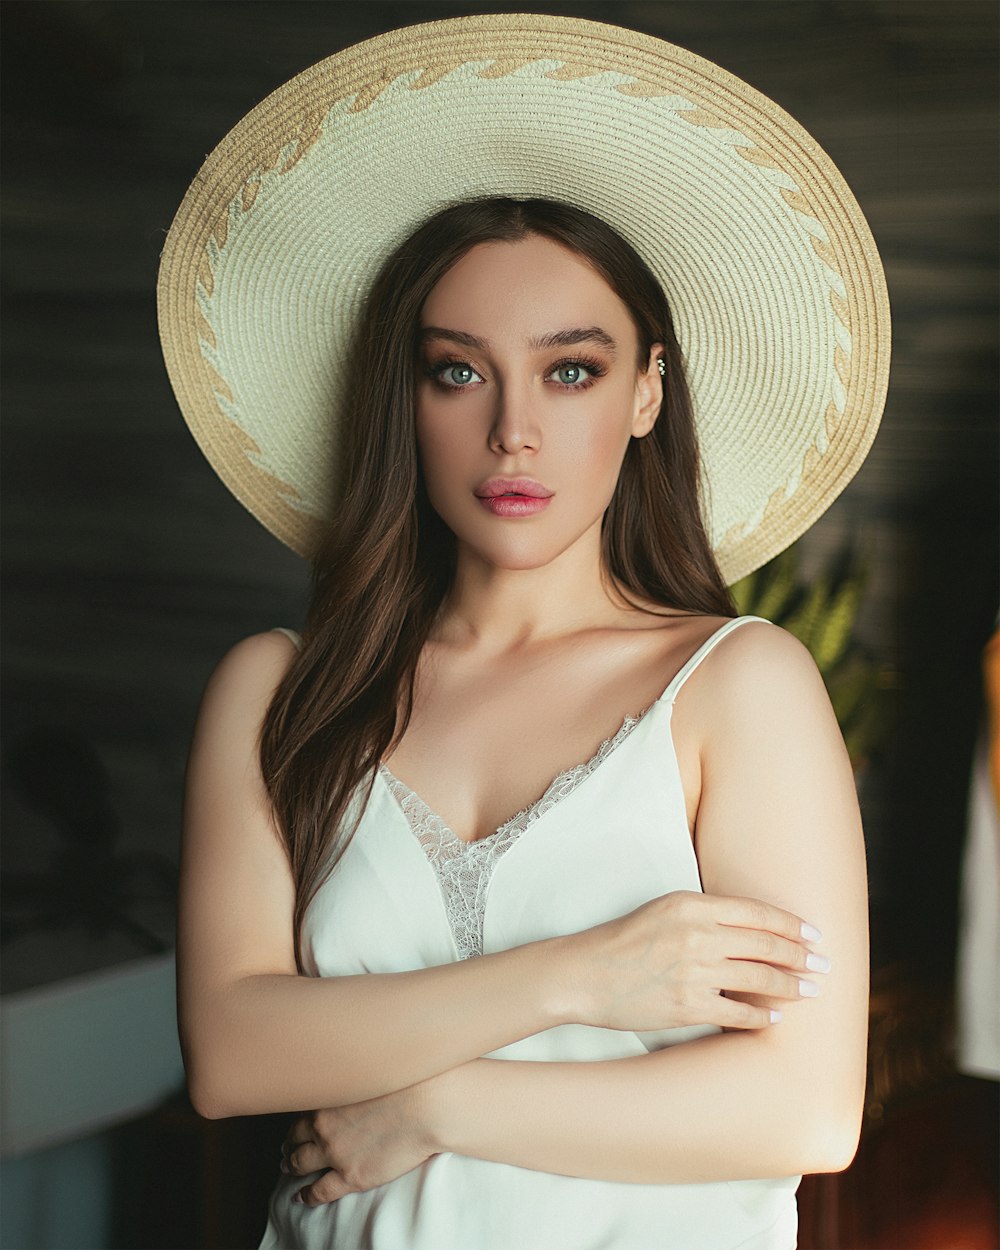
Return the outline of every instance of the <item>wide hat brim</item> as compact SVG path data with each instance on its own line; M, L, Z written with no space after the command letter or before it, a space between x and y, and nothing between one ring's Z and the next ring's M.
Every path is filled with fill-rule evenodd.
M158 285L160 335L169 376L188 426L217 473L241 502L284 543L308 558L332 509L347 348L362 302L383 260L419 223L449 202L487 195L553 198L585 208L614 226L645 259L667 292L688 370L703 461L702 506L707 531L725 580L732 583L781 551L813 523L856 473L878 429L888 382L891 318L882 266L864 215L838 169L805 130L770 99L721 67L661 39L589 20L529 14L494 14L437 21L388 32L334 54L286 82L243 118L205 160L176 214L163 250Z

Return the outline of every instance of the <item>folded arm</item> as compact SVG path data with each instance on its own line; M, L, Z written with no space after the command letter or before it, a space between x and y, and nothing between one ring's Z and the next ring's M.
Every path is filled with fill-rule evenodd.
M607 974L583 969L575 948L558 937L477 958L399 972L316 977L298 975L293 950L294 881L260 772L257 737L266 708L294 653L289 639L272 631L242 640L225 655L206 686L191 748L186 779L178 937L178 1011L181 1041L191 1098L196 1110L211 1118L353 1104L398 1091L557 1024L588 1020L579 1014L571 988L578 982L608 981ZM761 1024L730 1013L754 1009L717 998L677 1014L669 994L657 993L650 1028L716 1018L699 1013L714 1009L719 1024ZM654 925L655 939L670 953L679 922L668 919ZM800 958L803 948L789 941L785 958ZM638 1027L632 1017L610 1027ZM772 969L777 994L783 976ZM781 915L771 923L788 924L793 918Z
M782 1020L769 1029L717 1034L635 1058L589 1063L542 1063L479 1059L433 1079L422 1090L433 1148L555 1173L633 1182L675 1182L789 1175L846 1168L856 1150L864 1095L868 984L867 891L860 816L848 757L820 676L808 652L783 630L746 624L692 676L674 713L679 726L702 742L702 790L695 835L704 891L762 898L805 917L823 932L817 947L833 961L816 997L784 1004Z
M864 1061L864 872L857 809L843 748L815 667L773 654L756 657L782 671L747 743L740 716L713 706L708 696L686 704L713 725L698 834L704 889L772 899L824 928L823 950L835 959L821 999L787 1004L796 979L770 965L798 970L804 952L788 913L726 922L733 900L701 899L699 950L715 949L711 971L673 958L678 936L687 931L673 909L647 907L609 926L444 966L400 973L318 978L297 976L290 937L294 886L256 765L256 732L268 701L290 658L290 643L274 633L247 639L226 656L207 687L190 756L186 795L178 959L179 1020L191 1098L202 1115L222 1116L316 1107L343 1107L419 1089L446 1149L582 1175L575 1142L538 1132L529 1135L555 1153L517 1155L524 1119L506 1129L500 1114L488 1140L483 1110L497 1094L495 1064L477 1057L553 1025L573 1021L623 1028L663 1028L696 1021L760 1028L767 1011L708 994L707 985L745 986L765 977L786 1011L770 1042L750 1045L750 1036L732 1034L679 1048L674 1054L581 1067L567 1078L563 1065L505 1064L501 1079L552 1080L548 1090L527 1089L552 1121L573 1122L558 1099L579 1097L579 1081L593 1076L619 1108L630 1105L617 1073L627 1070L629 1083L702 1046L707 1066L696 1080L702 1097L717 1078L709 1044L727 1043L721 1064L761 1054L761 1076L749 1069L741 1091L764 1089L777 1064L788 1079L778 1085L790 1101L800 1096L809 1045L819 1045L803 1131L809 1143L813 1129L849 1142L862 1095ZM635 979L636 1011L657 1013L658 1019L606 1020L604 1007L586 994L607 979L608 953L641 949L652 924L661 964L643 985L639 959L619 960ZM820 1106L823 1089L839 1108L843 1134ZM762 816L769 782L781 782L771 821ZM771 760L759 757L769 715L775 720ZM623 1143L635 1129L624 1113L617 1118ZM822 761L813 777L795 752ZM622 1000L618 982L604 986L606 999ZM599 1132L615 1131L615 1117L603 1114ZM491 1084L460 1086L489 1070ZM730 644L712 653L717 666L734 649ZM751 755L728 777L731 762L749 749ZM809 814L814 796L825 810L821 817ZM756 1012L756 1019L730 1017L736 1009ZM518 1101L517 1090L505 1085L505 1099ZM656 1088L669 1098L672 1077ZM745 663L732 680L748 681ZM701 994L685 1004L686 986ZM730 957L719 959L720 934ZM836 1165L842 1149L824 1155ZM803 829L790 833L804 811ZM678 1082L694 1079L676 1068ZM651 1141L639 1153L659 1150Z
M814 946L832 959L831 971L809 978L821 988L818 996L776 1000L742 995L753 1003L781 1005L783 1019L772 1027L716 1034L637 1057L586 1063L555 1063L479 1058L395 1094L347 1108L329 1108L298 1118L285 1143L289 1167L300 1176L331 1168L303 1189L304 1200L312 1206L386 1181L442 1150L564 1175L640 1183L675 1183L783 1176L843 1169L854 1155L862 1112L867 1024L867 896L860 820L849 762L821 680L806 650L781 630L748 624L726 641L690 680L674 714L679 733L700 743L703 781L697 819L697 847L704 890L771 901L820 927L823 936ZM574 952L568 967L594 968L594 943L617 964L627 1014L637 1011L635 988L648 998L645 971L660 972L686 943L666 942L667 961L646 959L644 941L621 947L640 913L557 941L552 953ZM754 923L752 915L729 920L744 946L735 955L756 978L766 978L774 959L774 923ZM599 1016L582 979L574 1018ZM696 960L707 950L704 934L686 948ZM689 928L700 915L683 900ZM659 926L669 913L659 908L650 914ZM718 963L711 962L711 977L721 977Z

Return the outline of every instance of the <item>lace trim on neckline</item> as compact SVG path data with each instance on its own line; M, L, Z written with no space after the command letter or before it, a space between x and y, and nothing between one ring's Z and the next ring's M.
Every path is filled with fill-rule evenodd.
M617 732L603 741L591 758L558 774L539 798L507 820L494 833L469 841L460 838L410 787L394 776L383 762L378 769L435 871L444 897L447 915L460 958L482 955L485 901L490 879L497 862L527 829L589 777L646 716L654 708L655 702L635 716L626 716Z

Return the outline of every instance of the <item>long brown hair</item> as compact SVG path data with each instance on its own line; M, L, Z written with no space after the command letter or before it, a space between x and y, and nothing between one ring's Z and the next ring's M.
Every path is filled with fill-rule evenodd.
M420 313L425 300L439 279L476 244L545 236L577 253L599 273L629 309L639 335L638 367L644 368L653 344L663 342L666 371L662 409L649 435L631 439L602 528L602 561L618 586L662 607L730 616L736 613L705 533L699 506L699 459L691 402L667 300L657 280L635 250L603 221L578 208L545 199L488 198L451 205L433 216L391 254L375 281L356 330L341 438L338 505L312 562L311 598L303 633L304 648L277 689L261 729L260 764L296 882L295 952L301 970L300 930L306 907L344 852L371 791L379 761L402 736L411 716L416 665L455 573L455 538L429 504L419 469L414 420Z

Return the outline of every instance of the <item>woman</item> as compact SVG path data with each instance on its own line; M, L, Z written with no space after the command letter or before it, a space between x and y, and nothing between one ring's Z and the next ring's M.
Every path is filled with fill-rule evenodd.
M210 1117L319 1107L293 1124L263 1246L787 1248L795 1244L794 1190L800 1173L845 1168L856 1147L864 1082L866 959L863 845L850 768L822 683L808 653L787 633L755 618L736 618L700 514L697 442L682 357L660 283L627 241L592 213L544 198L488 196L438 211L390 254L351 329L336 508L314 551L314 592L300 653L292 630L247 637L222 659L205 692L188 766L179 954L180 1024L193 1103Z

